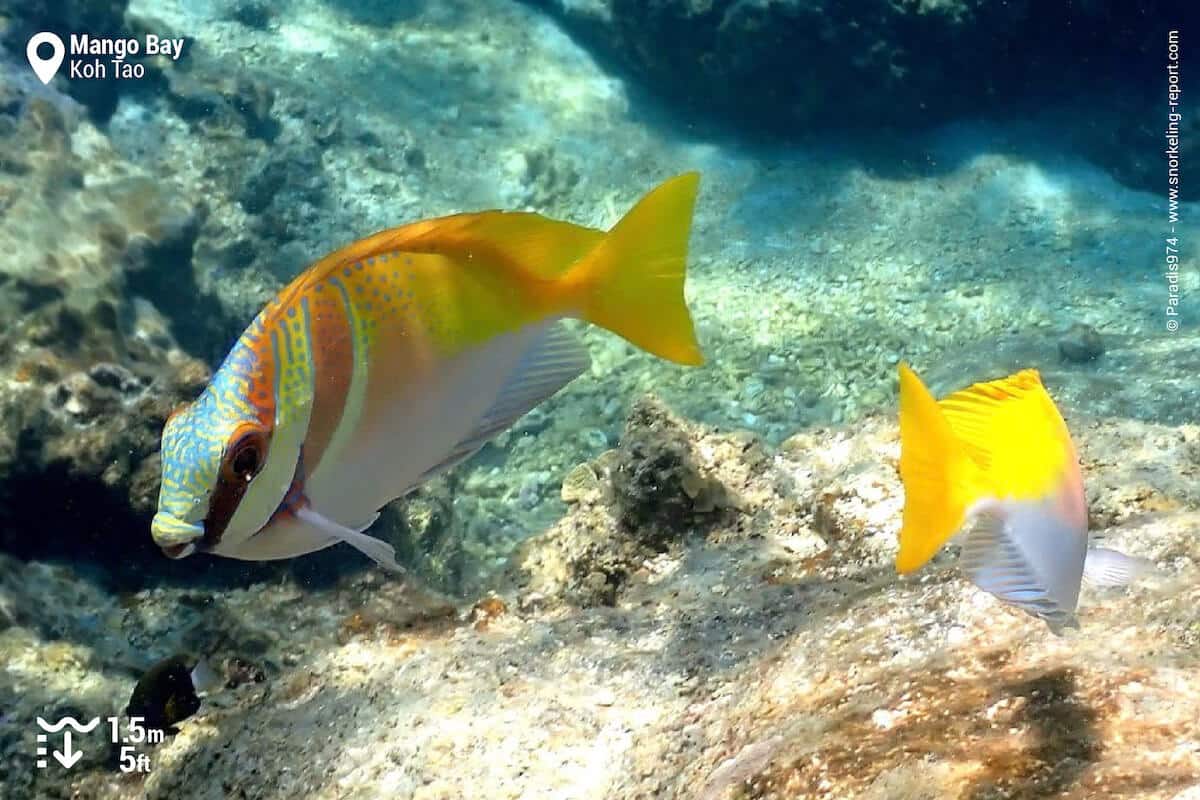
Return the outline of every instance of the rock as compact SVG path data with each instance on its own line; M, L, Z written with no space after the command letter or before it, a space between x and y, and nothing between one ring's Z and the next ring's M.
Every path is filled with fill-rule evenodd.
M228 136L240 134L270 142L279 134L279 123L273 118L274 91L268 84L237 73L224 73L213 67L189 63L179 64L173 63L166 71L168 90L167 97L176 113L185 120L224 130Z
M10 53L20 55L23 70L26 43L33 34L43 31L54 32L66 41L71 33L88 33L107 36L133 36L134 28L126 18L127 0L14 0L0 0L0 41ZM116 108L121 92L132 87L133 81L114 80L69 80L60 77L54 85L61 88L88 109L95 119L102 122L108 120Z
M698 466L686 428L665 407L654 401L643 400L634 405L630 412L611 476L613 502L621 524L654 548L660 549L690 530L706 515L726 504L726 494L723 486Z
M580 503L597 503L603 497L604 486L591 463L584 463L578 465L569 472L562 482L561 491L561 499L567 504Z
M139 669L174 652L210 652L228 680L174 736L150 751L154 767L141 784L147 798L224 796L229 785L270 797L299 791L370 797L386 785L407 796L426 786L446 797L588 796L601 778L606 798L726 798L740 795L887 798L1038 796L1051 786L1086 799L1119 796L1129 786L1157 786L1166 798L1193 795L1200 754L1178 745L1200 736L1200 695L1190 678L1200 662L1194 591L1200 498L1195 479L1197 428L1074 417L1093 507L1110 511L1104 533L1112 545L1155 561L1168 577L1165 584L1100 594L1085 588L1080 614L1085 634L1065 643L1038 621L1000 607L941 558L912 578L897 578L892 563L904 494L895 470L897 435L895 420L871 417L851 429L804 430L774 453L749 433L716 433L643 400L630 416L631 434L686 445L696 467L742 497L743 510L714 514L706 536L683 537L661 553L638 542L607 502L576 503L554 529L525 543L511 593L494 586L460 607L413 615L413 598L395 577L372 569L318 587L280 575L219 585L167 582L124 596L76 569L0 557L0 661L9 680L0 682L0 761L6 796L123 798L130 788L97 753L69 774L19 768L30 759L24 720L60 713L106 716L128 697ZM626 454L619 448L588 463L595 480L608 482ZM826 523L831 546L815 555L788 542L815 540ZM820 522L810 509L828 494L830 516ZM1144 502L1156 495L1173 501L1148 514ZM379 737L402 723L404 737Z
M311 227L311 219L324 204L328 189L328 182L323 173L319 150L305 146L283 146L279 151L266 153L255 168L248 173L236 197L244 210L254 216L254 230L258 235L254 246L267 269L281 281L287 281L314 259L315 248L308 240L306 233ZM271 258L292 253L292 258Z
M120 157L70 100L47 89L28 90L16 80L14 124L0 141L0 152L22 152L22 170L0 172L0 196L13 198L0 217L0 315L13 322L0 329L0 549L26 556L88 553L89 559L136 562L138 552L156 557L147 534L152 496L157 494L156 455L162 423L174 405L190 397L207 378L208 368L182 352L151 301L181 291L178 274L190 275L190 249L196 227L196 211L168 180L157 180ZM132 298L130 288L151 300Z
M565 203L580 180L580 175L572 162L557 155L550 146L529 150L520 158L524 168L523 178L526 191L520 203L526 206L539 209L553 209Z
M609 444L609 440L607 434L602 430L595 428L590 428L584 430L579 433L579 440L585 449L593 452L605 449Z
M266 161L248 174L237 200L249 214L259 214L266 210L288 181L290 175L302 174L302 170L295 173L287 159L275 159Z
M546 532L524 543L509 565L508 578L525 595L537 595L541 604L552 598L586 606L616 604L629 581L657 556L678 549L691 533L704 533L753 509L761 499L745 490L752 477L769 468L758 440L749 433L714 434L680 419L654 398L644 398L632 406L619 447L572 469L563 480L561 496L572 508L568 516Z
M388 507L382 528L392 528L392 538L402 563L410 565L423 580L435 587L454 593L460 591L464 570L468 568L467 554L463 546L466 520L457 515L454 500L458 487L456 477L452 474L432 480Z
M262 683L266 677L264 671L260 666L237 656L230 656L220 666L220 674L224 675L226 688L232 689L248 683Z
M1087 363L1098 359L1105 351L1103 342L1098 332L1088 324L1076 323L1059 339L1058 348L1060 355L1064 361L1075 363Z
M862 156L873 160L882 145L897 150L896 141L881 143L873 136L881 129L921 130L963 116L1005 116L1038 101L1056 105L1084 100L1085 115L1074 109L1061 121L1078 148L1109 166L1119 178L1160 191L1166 186L1160 159L1154 156L1153 138L1162 134L1144 123L1156 99L1148 87L1163 83L1159 53L1165 51L1165 34L1145 20L1171 17L1175 6L1167 0L1131 7L1108 4L999 3L981 0L900 3L878 0L855 3L821 3L804 0L741 2L732 0L526 0L558 17L569 31L677 107L689 123L706 118L719 129L731 127L758 137L765 131L790 139L824 129L856 132L871 142ZM1097 117L1089 99L1130 107L1125 113ZM861 92L845 92L845 86L870 87ZM915 148L907 157L915 160L926 155ZM1084 61L1074 56L1081 51L1092 54ZM1094 149L1088 140L1109 142ZM901 149L917 140L901 140Z
M267 29L274 17L275 11L271 5L263 0L233 0L227 13L228 17L248 27L260 30Z

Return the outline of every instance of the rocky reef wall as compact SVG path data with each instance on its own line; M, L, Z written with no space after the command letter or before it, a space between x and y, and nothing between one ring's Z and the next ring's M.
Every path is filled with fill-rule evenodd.
M163 421L176 404L194 395L208 379L209 366L184 352L174 341L168 321L138 289L148 273L162 271L177 288L190 281L190 253L199 223L196 208L175 188L122 158L74 100L37 85L6 64L5 111L0 122L0 306L4 320L0 336L0 549L23 556L88 552L116 563L145 548L143 528L157 498L158 442ZM45 531L72 531L66 541Z
M815 0L525 0L551 12L609 63L620 67L652 95L675 106L679 124L697 124L742 138L808 140L835 129L870 141L918 132L963 117L1006 119L1045 115L1048 106L1060 105L1065 136L1131 186L1164 191L1159 161L1145 155L1162 133L1146 121L1162 117L1168 29L1183 30L1200 21L1200 10L1165 0L1140 3L943 0L836 2ZM1071 115L1085 115L1093 126L1087 133L1076 133ZM1188 111L1188 129L1196 128L1195 112Z

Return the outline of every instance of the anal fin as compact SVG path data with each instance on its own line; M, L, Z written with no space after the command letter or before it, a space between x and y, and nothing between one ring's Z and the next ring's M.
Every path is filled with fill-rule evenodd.
M961 552L959 565L975 585L1005 603L1016 607L1045 621L1053 633L1058 634L1066 627L1078 627L1073 608L1063 608L1050 593L1039 574L1008 532L1006 520L997 513L980 513L974 526L966 536Z

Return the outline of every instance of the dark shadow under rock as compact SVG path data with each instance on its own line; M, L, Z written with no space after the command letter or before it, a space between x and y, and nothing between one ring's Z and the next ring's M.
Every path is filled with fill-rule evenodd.
M927 161L915 133L962 118L1023 119L1050 109L1070 109L1057 132L1065 151L1085 154L1110 170L1118 180L1138 188L1165 192L1165 174L1155 142L1161 138L1156 95L1167 83L1163 72L1168 28L1184 30L1197 14L1183 15L1176 3L1158 0L1138 4L997 2L984 0L830 3L795 0L756 2L722 0L524 0L548 12L615 72L629 75L655 99L644 104L644 113L657 117L663 100L692 131L698 123L745 141L777 140L796 141L832 130L860 139L850 146L870 162L872 151L885 147L899 160ZM1183 120L1185 150L1194 147L1195 114Z

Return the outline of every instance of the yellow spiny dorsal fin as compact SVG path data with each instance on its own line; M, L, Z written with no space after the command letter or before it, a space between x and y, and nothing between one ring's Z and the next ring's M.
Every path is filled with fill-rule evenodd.
M900 573L912 572L926 563L962 526L968 509L981 495L979 468L954 433L937 402L914 372L903 362L899 367L900 399L900 431L901 441L900 472L905 491L905 501L896 566Z
M563 275L567 269L604 239L604 232L526 212L483 211L455 215L417 222L380 232L357 241L328 255L312 266L305 278L313 280L351 263L394 252L445 255L467 268L473 262L495 266L536 279L553 280Z
M945 397L938 404L957 439L979 468L988 494L998 498L1035 499L1044 497L1058 486L1074 452L1065 423L1044 387L1036 370L1028 369L1003 379L975 384Z
M404 248L417 252L434 252L468 261L471 257L491 259L518 267L531 276L543 279L559 278L574 264L605 238L603 231L547 218L535 213L521 212L486 211L480 213L458 215L411 226Z

